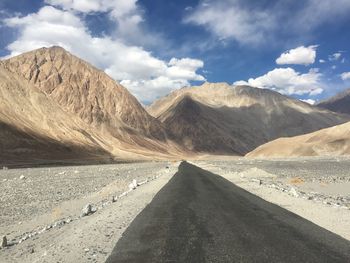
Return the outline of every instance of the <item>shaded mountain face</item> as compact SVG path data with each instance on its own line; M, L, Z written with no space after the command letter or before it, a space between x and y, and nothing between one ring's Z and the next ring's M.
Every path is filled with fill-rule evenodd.
M289 138L281 138L260 146L260 147L247 154L248 157L289 157L312 156L325 156L350 155L350 122L347 123L324 129L312 133Z
M101 139L98 134L94 133L81 119L67 113L56 103L52 101L42 92L33 86L21 77L7 70L0 63L0 164L10 164L27 162L39 162L50 160L63 160L92 159L107 158L111 157L103 143L100 143Z
M327 100L320 102L317 106L336 112L341 113L350 114L350 89L347 90Z
M58 103L65 111L80 117L86 123L100 130L101 132L110 134L122 141L132 144L144 144L143 140L166 142L166 136L162 124L147 113L137 100L124 87L117 83L106 74L84 61L74 56L60 47L53 47L51 48L43 48L14 57L4 61L4 66L10 71L18 74L22 76L31 84L43 92L51 99ZM162 151L160 146L157 150Z
M211 84L206 82L203 86L187 88L178 90L155 102L148 109L149 113L163 122L174 140L184 145L190 150L198 152L205 152L221 154L232 154L243 155L254 149L260 145L280 137L288 137L307 133L349 121L350 117L315 107L272 91L245 86L230 86L224 83Z

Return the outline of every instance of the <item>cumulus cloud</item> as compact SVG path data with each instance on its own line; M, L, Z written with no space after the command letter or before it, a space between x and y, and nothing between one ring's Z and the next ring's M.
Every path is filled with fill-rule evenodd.
M345 72L341 74L342 81L343 80L349 80L350 78L350 72Z
M83 20L76 14L68 10L64 10L49 6L45 6L37 12L23 17L15 17L4 20L7 26L19 29L19 36L17 40L10 44L7 48L12 53L8 56L13 56L28 51L45 46L59 45L76 55L84 59L103 70L112 77L126 85L139 99L151 101L159 94L164 94L172 90L189 84L190 81L201 81L206 79L196 71L204 66L203 62L197 59L185 58L180 59L174 58L169 61L165 61L154 56L149 52L140 47L125 44L121 39L114 39L107 36L99 37L95 37L91 35ZM83 10L88 10L87 4ZM75 1L64 1L70 3Z
M320 63L322 64L326 62L324 59L320 59L319 62Z
M311 99L299 99L302 101L311 105L313 105L317 102L315 100Z
M276 59L276 63L280 65L287 64L292 64L309 65L314 63L316 58L316 51L317 45L312 45L307 47L301 46L294 49L289 50L281 54L279 58Z
M350 0L338 0L335 5L334 0L305 0L301 6L295 1L265 1L264 4L251 4L252 1L240 0L201 0L197 6L187 13L184 22L196 25L201 26L210 32L219 39L231 39L243 44L251 44L258 45L272 42L266 40L279 40L276 36L280 33L286 36L299 37L303 34L309 36L311 32L324 23L332 23L335 16L338 20L347 16L350 11Z
M320 79L322 75L317 69L311 69L308 73L302 74L298 72L291 68L276 68L262 76L255 78L251 78L247 81L238 81L233 84L236 85L248 85L259 88L264 88L274 90L283 94L292 95L305 95L303 94L316 95L321 94L323 91L322 85L320 83Z

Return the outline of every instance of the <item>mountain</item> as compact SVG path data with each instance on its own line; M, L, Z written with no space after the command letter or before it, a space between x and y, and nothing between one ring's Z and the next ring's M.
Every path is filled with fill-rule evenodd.
M159 154L168 154L174 148L172 143L168 141L163 124L148 114L136 99L123 87L103 72L68 52L60 47L52 47L38 49L3 61L4 66L10 71L18 74L25 78L28 82L43 92L52 100L59 104L66 112L77 116L87 124L92 127L96 128L103 136L111 136L119 141L110 142L111 146L116 151L122 148L142 154L152 154L149 152L159 152Z
M350 154L350 122L329 128L323 129L319 131L299 136L288 138L281 138L263 145L246 155L249 157L288 157L311 156L328 156L346 155Z
M92 131L88 125L84 123L81 119L67 113L56 103L52 101L42 92L30 84L21 77L5 69L0 62L0 164L7 165L12 163L39 162L50 160L64 160L103 159L112 157L106 149L108 147L101 142L101 137Z
M330 110L335 112L342 113L350 114L350 89L348 89L343 92L338 94L335 96L327 100L320 102L317 106Z
M231 86L225 83L206 83L201 86L186 88L172 92L167 96L156 101L147 109L150 114L159 120L166 126L171 137L179 143L186 146L189 150L197 152L206 152L218 154L231 154L244 155L262 144L280 137L288 137L307 133L349 121L350 117L328 111L282 95L274 91L246 86Z

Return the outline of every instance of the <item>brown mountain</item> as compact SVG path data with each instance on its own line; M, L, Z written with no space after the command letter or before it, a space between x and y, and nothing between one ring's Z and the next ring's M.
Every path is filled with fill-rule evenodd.
M246 155L249 157L287 157L310 156L324 156L328 155L332 156L341 155L346 155L350 154L350 122L344 124L335 126L330 128L323 129L319 131L304 135L288 138L281 138L263 145Z
M218 83L214 84L207 83L198 87L185 88L173 92L167 96L156 101L148 108L148 112L162 122L168 129L173 138L179 143L184 145L190 150L198 152L206 152L222 154L234 154L243 155L254 149L260 145L280 137L288 137L307 133L349 121L350 117L324 110L285 96L273 91L245 86L231 86L225 83Z
M136 99L123 87L103 72L59 47L53 47L51 48L43 48L14 57L4 61L4 66L10 71L18 74L22 76L31 84L43 92L52 100L59 104L65 111L81 118L86 124L97 129L104 136L111 136L117 140L109 143L115 152L120 149L124 149L142 154L150 154L150 152L159 152L159 154L169 154L174 148L172 143L167 140L165 131L162 124L157 120L148 114Z
M337 95L319 103L317 106L336 112L350 114L350 89L345 90L345 91L338 94Z
M102 143L102 138L78 117L68 114L56 103L50 100L47 95L28 83L21 77L6 70L0 63L0 163L4 165L29 162L39 162L51 160L58 160L97 159L111 157L107 150L107 146Z

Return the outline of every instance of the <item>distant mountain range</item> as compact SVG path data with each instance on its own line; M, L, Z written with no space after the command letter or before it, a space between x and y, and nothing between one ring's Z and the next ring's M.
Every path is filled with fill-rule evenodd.
M320 102L317 106L330 110L335 112L342 113L350 114L350 89L348 89L344 91L331 98L324 101Z
M259 146L274 139L304 134L350 121L349 115L334 112L307 104L272 91L245 86L233 86L223 83L206 83L201 86L180 89L154 102L147 110L123 87L103 72L59 47L38 49L0 62L0 163L63 161L68 160L112 160L181 158L194 157L200 154L244 155Z
M335 113L319 108L266 89L259 89L247 86L231 86L225 83L206 83L201 86L181 89L173 92L167 96L156 101L148 108L148 112L162 122L167 128L171 138L191 151L221 154L230 154L243 155L254 149L260 145L280 137L288 137L307 133L349 121L349 116Z

